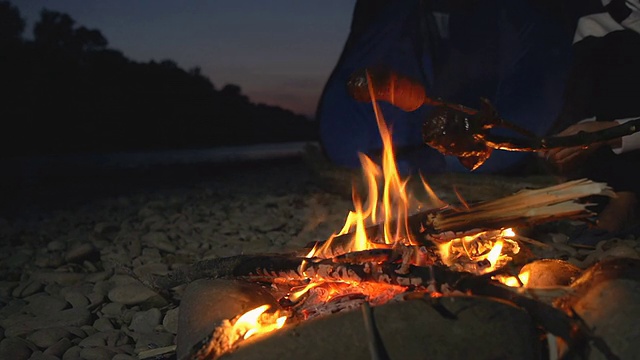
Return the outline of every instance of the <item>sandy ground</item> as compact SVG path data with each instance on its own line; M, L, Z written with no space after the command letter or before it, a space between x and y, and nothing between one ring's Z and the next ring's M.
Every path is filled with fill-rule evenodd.
M313 151L301 157L219 164L205 163L169 164L138 168L73 168L51 173L19 173L4 178L0 224L0 358L23 359L134 359L149 349L170 347L175 343L179 303L164 299L132 279L124 269L129 269L139 275L167 273L171 270L203 259L261 252L286 252L299 249L310 242L325 239L340 229L351 206L350 192L352 180L357 172L333 167ZM470 201L495 198L526 187L538 187L554 180L547 178L509 178L446 174L433 178L433 188L445 201L455 201L453 185ZM556 252L567 257L579 255L576 249Z

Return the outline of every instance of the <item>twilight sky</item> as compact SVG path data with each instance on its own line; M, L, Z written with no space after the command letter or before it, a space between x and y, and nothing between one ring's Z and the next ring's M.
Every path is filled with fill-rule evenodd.
M122 51L130 59L142 61L172 59L185 70L198 65L218 90L228 83L238 84L252 101L281 106L302 114L313 115L321 91L340 54L348 33L355 0L203 0L187 1L165 0L58 0L12 0L28 23L24 35L31 38L33 26L43 8L67 13L80 25L100 30L109 42L109 47Z

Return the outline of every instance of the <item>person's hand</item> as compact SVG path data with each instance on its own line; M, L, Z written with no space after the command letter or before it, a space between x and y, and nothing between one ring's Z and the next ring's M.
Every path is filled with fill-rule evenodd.
M622 139L618 138L608 142L600 142L582 146L549 149L549 150L540 152L539 156L544 157L561 172L570 171L583 163L594 152L603 145L610 145L613 147L619 147ZM560 132L555 136L565 136L574 135L580 132L593 132L602 130L619 125L616 121L590 121L573 125Z

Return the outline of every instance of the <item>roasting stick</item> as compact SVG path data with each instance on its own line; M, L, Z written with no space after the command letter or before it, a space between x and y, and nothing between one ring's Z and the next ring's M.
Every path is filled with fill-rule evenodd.
M485 134L479 137L491 148L510 151L535 152L543 151L554 148L568 147L585 146L633 134L640 131L640 118L636 118L619 125L605 129L593 132L589 132L581 131L574 135L545 137L541 138L536 137L516 138L502 136L491 134Z

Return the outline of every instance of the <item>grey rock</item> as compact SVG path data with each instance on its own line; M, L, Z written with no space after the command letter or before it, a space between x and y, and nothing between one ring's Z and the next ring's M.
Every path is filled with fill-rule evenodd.
M166 233L157 231L155 232L151 232L143 235L141 239L147 246L156 248L162 251L170 253L175 253L176 249L176 245L172 243Z
M132 283L134 284L118 286L109 291L108 297L112 302L116 302L121 303L127 305L132 305L139 304L143 302L156 295L158 295L155 292L141 284Z
M115 251L105 251L101 252L100 259L105 269L111 271L115 270L120 264L128 264L131 260L131 255L123 250L119 250Z
M93 290L92 292L99 294L102 296L106 296L108 293L114 286L111 282L107 281L99 281L94 284Z
M106 339L107 345L109 347L120 347L124 345L130 344L131 340L131 339L128 335L121 331L113 331L108 333L108 335Z
M90 273L93 273L98 271L97 267L91 262L86 260L82 263L83 268Z
M126 354L117 354L111 359L114 360L138 360L138 357Z
M162 260L162 256L159 249L155 248L148 247L143 249L142 254L138 259L142 260L143 265L145 263L159 262Z
M58 240L52 240L54 241L50 241L47 245L47 250L49 250L51 252L61 251L66 249L66 244L64 241Z
M143 265L139 266L134 269L134 273L138 276L142 278L151 275L166 275L169 271L168 266L163 263L150 263Z
M72 247L66 252L65 257L66 262L81 263L85 260L87 260L98 254L98 250L93 244L89 243L82 243L76 245Z
M77 326L68 326L64 328L73 336L81 339L86 337L87 335L87 333L79 327Z
M14 288L15 289L19 284L19 282L11 281L0 280L0 297L8 298L11 294Z
M83 348L90 347L102 347L106 346L106 340L109 334L110 333L104 332L97 332L93 334L86 337L86 338L82 339L78 345Z
M137 280L128 275L119 274L115 274L110 278L109 282L112 283L114 287L116 286L134 284L140 284Z
M96 292L92 292L86 295L86 296L91 306L96 306L101 304L104 303L105 297L105 295L101 293Z
M67 301L44 293L40 293L32 295L24 299L28 302L23 311L38 316L44 316L53 313L58 312L64 309L68 306Z
M49 354L45 354L44 352L40 351L34 351L29 359L30 360L59 360L59 357Z
M65 300L74 308L86 308L90 303L86 296L79 292L70 292L64 295Z
M101 272L95 272L87 275L85 279L85 281L92 283L95 283L106 280L111 274L111 273L107 271L103 271Z
M82 348L79 354L80 358L90 360L111 360L116 353L115 351L104 347L92 347L88 348Z
M9 359L16 360L29 359L33 351L30 347L27 342L18 338L4 338L0 343L0 359Z
M169 303L168 300L163 297L159 295L156 295L151 297L142 303L140 303L140 307L144 309L157 308L162 308L166 307Z
M64 286L70 286L78 283L82 281L87 276L82 273L60 272L50 272L42 271L31 274L31 279L37 281L48 284L55 283Z
M81 358L80 353L82 349L78 346L73 346L68 349L64 353L62 357L62 360L76 360Z
M49 347L45 350L44 349L44 354L52 355L61 358L66 351L73 346L73 343L67 338L62 338L57 342Z
M138 333L149 333L154 331L155 327L160 324L162 317L160 310L156 308L153 308L146 311L138 312L132 317L132 320L129 326L130 329Z
M50 284L46 284L44 288L44 292L54 297L60 297L60 291L62 290L62 286L56 283L48 283Z
M35 266L42 268L55 268L59 267L64 264L64 259L60 254L42 253L38 253L33 263Z
M135 354L135 349L133 344L131 344L127 343L129 344L121 345L114 349L123 354Z
M106 317L113 318L119 317L122 315L125 308L124 304L115 302L112 302L107 304L101 308L101 310L102 314Z
M3 326L1 319L5 319L16 315L21 313L27 304L26 300L20 299L14 299L8 302L4 307L0 308L0 326Z
M40 281L27 280L20 283L17 287L12 290L12 296L17 298L30 296L40 291L44 286Z
M132 257L137 257L138 255L139 257L142 252L142 245L139 239L135 237L131 237L133 238L130 238L127 244L127 248L129 253Z
M98 331L90 325L83 325L79 328L81 329L88 335L86 336L91 336L97 333Z
M166 331L173 334L177 334L178 327L179 307L177 308L171 309L167 311L162 322L162 324Z
M45 349L53 345L63 338L68 337L69 333L65 328L55 327L51 328L41 329L36 331L30 334L27 338L27 340L31 341L34 345L41 349Z
M139 334L136 344L135 348L137 353L142 350L147 350L151 348L159 348L169 346L175 344L175 337L173 334L162 332L153 332L151 333L145 333Z
M112 323L108 318L105 317L97 319L93 324L93 327L97 330L101 332L109 331L114 329L114 327Z
M89 311L85 309L68 309L42 316L28 318L16 319L9 318L2 322L2 325L5 329L5 335L9 337L12 336L24 336L36 330L54 327L79 326L87 325L92 321L92 317Z

